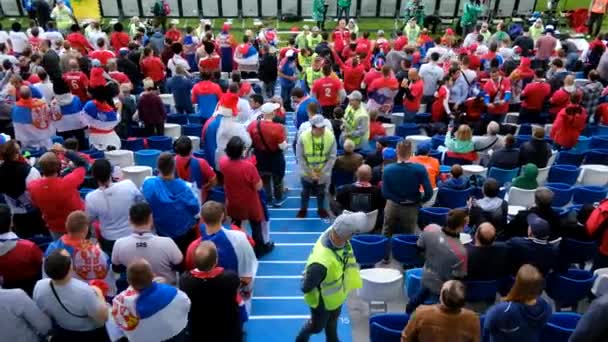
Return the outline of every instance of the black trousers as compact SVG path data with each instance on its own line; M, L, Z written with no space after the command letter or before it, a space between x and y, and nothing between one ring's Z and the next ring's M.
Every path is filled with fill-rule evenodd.
M339 341L337 333L337 325L341 310L341 306L337 309L332 311L328 311L323 308L311 309L311 317L304 325L296 338L296 342L307 342L311 335L320 333L321 331L325 330L326 342L337 342Z
M603 20L604 14L591 12L590 15L588 22L589 30L590 35L593 37L597 36L600 32Z
M262 222L249 220L250 228L251 226L252 236L256 247L259 248L265 244L264 238L262 232L262 227L261 223ZM242 221L240 220L234 220L233 223L237 226L241 227L242 229Z
M338 6L337 12L337 16L338 20L342 19L343 17L348 23L349 17L349 12L350 8L348 7L342 7ZM341 16L344 15L344 17Z
M57 132L57 135L60 136L66 140L70 138L74 138L78 140L80 150L88 150L89 148L86 141L85 134L85 129L83 128L81 129L73 130L61 132Z
M197 237L198 236L196 230L198 226L196 225L186 233L183 235L178 237L172 238L175 243L182 253L184 255L186 255L187 250L191 242L193 242Z
M164 123L154 124L145 123L144 126L145 135L146 137L153 136L163 136L164 134Z
M261 176L263 183L264 190L269 201L273 199L277 202L283 198L283 176L275 174L265 173L266 174L261 174Z

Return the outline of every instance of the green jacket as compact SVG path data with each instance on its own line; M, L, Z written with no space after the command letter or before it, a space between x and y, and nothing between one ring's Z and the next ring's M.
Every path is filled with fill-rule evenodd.
M451 132L447 132L445 140L445 145L448 150L452 152L459 153L466 153L470 152L474 150L474 144L472 140L465 141L452 138Z
M538 174L538 170L537 166L531 163L528 163L522 167L522 171L521 175L515 178L512 183L512 186L522 189L531 190L538 188L537 178Z
M313 8L312 17L314 21L322 21L324 20L324 16L323 14L325 10L325 1L323 0L313 0Z
M464 6L462 17L460 23L462 28L463 27L477 24L477 19L480 13L482 12L483 8L479 5L477 5L471 2L467 2Z
M349 8L351 7L352 1L350 0L338 0L337 5L339 7L345 8L343 7Z

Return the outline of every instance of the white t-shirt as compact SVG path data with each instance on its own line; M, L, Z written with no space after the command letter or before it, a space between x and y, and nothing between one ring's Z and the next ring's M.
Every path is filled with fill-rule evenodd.
M103 189L99 188L88 194L85 199L86 212L92 220L98 219L100 222L100 231L103 238L109 240L115 240L128 236L133 232L129 223L129 211L132 205L145 199L134 183L130 180L124 180L113 184L109 188Z
M2 43L6 44L9 38L9 36L7 32L3 30L0 30L0 43Z
M42 27L39 26L38 28L39 32L39 37L41 37L42 33L43 35L45 31ZM28 28L26 31L26 33L27 37L31 37L32 36L31 32L32 28Z
M11 31L9 34L9 38L11 42L13 50L16 53L22 53L27 45L28 45L28 39L25 33L20 31L19 32Z
M47 31L40 35L42 39L50 40L52 44L52 46L55 46L57 41L61 41L63 40L63 36L60 32L56 31Z
M172 75L176 75L176 68L179 64L180 65L187 71L191 70L190 69L189 64L184 58L179 55L175 55L168 61L167 68L171 71Z
M108 38L106 33L100 30L97 31L91 31L87 34L87 38L90 43L94 48L96 50L100 50L100 49L97 44L97 40L102 37L106 43L106 47L108 42Z
M169 284L175 284L177 280L176 275L175 266L180 264L183 259L183 255L173 240L167 237L161 237L149 232L144 233L134 233L129 236L118 239L115 243L112 254L112 263L115 265L122 265L126 267L132 262L137 259L144 258L151 266L154 274L165 278Z
M47 79L48 80L32 85L36 88L42 93L44 99L46 100L47 104L50 104L53 99L55 95L54 91L53 90L53 84Z

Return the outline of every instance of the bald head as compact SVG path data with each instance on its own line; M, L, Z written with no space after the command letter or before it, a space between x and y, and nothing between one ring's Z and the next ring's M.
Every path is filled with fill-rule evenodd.
M418 80L418 71L414 68L410 68L408 71L408 79L412 81L414 81Z
M77 60L75 59L70 59L69 62L69 69L73 71L78 71L79 69L79 65Z
M365 164L363 164L357 169L356 174L357 180L360 182L367 182L371 181L372 177L372 169L369 165Z
M139 259L134 261L128 266L127 271L127 280L129 284L132 287L137 290L141 290L147 288L152 284L154 277L151 266L145 259Z
M566 86L570 86L575 84L575 77L571 75L569 75L564 78L564 85Z
M21 86L19 89L19 94L21 99L30 99L32 95L31 93L31 89L27 86Z
M490 222L486 222L481 224L478 228L475 236L476 240L475 242L476 246L488 246L492 245L496 238L496 231L494 226Z
M196 249L194 255L194 263L198 270L203 271L210 271L216 266L218 258L217 253L217 249L214 243L210 241L202 241Z

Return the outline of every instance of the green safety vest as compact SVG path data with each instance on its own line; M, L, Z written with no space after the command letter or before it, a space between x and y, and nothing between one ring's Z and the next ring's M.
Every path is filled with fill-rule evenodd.
M314 50L317 45L322 41L322 36L319 34L318 33L316 37L311 36L313 35L312 34L308 35L307 40L308 47Z
M420 27L417 25L412 28L409 24L406 24L405 28L404 29L404 33L408 39L409 44L415 44L421 31Z
M304 151L304 157L309 168L318 171L322 170L325 165L328 156L334 143L335 138L332 132L326 128L323 137L314 137L312 134L312 128L302 133L302 140Z
M321 68L317 71L315 71L311 66L306 69L305 75L306 74L305 79L310 89L312 89L313 83L317 80L323 77L323 74Z
M324 304L324 308L329 311L338 309L346 300L350 291L356 289L362 288L362 280L359 271L359 267L356 261L351 245L348 241L344 248L336 251L326 247L321 243L326 234L330 234L331 226L317 241L310 256L307 261L307 267L314 263L323 265L327 271L326 276L318 288L304 294L304 299L306 304L313 308L318 308L321 297Z
M349 133L357 129L357 122L359 118L364 117L369 121L369 117L367 112L361 105L358 110L354 110L351 106L347 106L344 117L345 132ZM356 137L349 137L354 142L356 146L360 145L363 137L369 140L369 122L367 126L367 130L362 136Z

